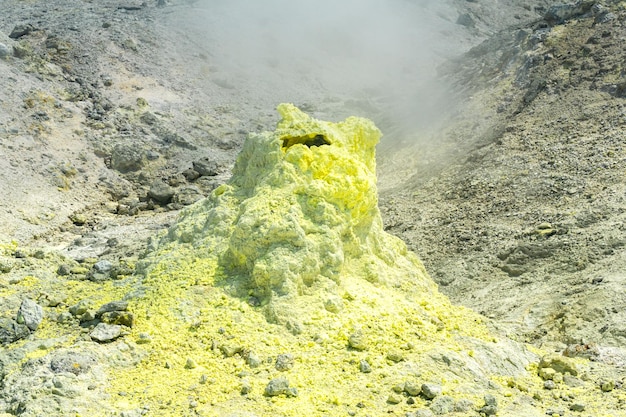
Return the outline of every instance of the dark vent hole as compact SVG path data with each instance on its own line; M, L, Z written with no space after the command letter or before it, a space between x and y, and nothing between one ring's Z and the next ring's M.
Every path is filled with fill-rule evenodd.
M309 148L314 146L316 147L324 145L330 145L330 142L322 135L318 134L313 137L307 136L283 138L283 148L288 148L294 145L298 144L302 144L308 146Z

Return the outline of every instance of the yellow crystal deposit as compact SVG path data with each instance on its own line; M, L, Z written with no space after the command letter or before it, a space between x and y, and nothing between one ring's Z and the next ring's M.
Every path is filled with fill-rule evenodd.
M485 405L484 396L489 393L499 400L498 415L543 415L545 410L530 404L533 390L542 390L542 381L530 364L539 359L520 345L493 337L478 314L450 303L437 289L417 257L407 250L403 242L384 232L377 204L375 149L381 134L371 121L353 116L338 124L315 120L288 103L277 107L282 117L276 130L248 137L228 183L217 188L209 197L184 210L178 222L164 235L154 241L150 255L143 262L143 293L130 304L137 321L126 341L142 353L142 360L130 369L126 366L111 371L111 398L117 409L146 409L153 416L279 416L404 415L428 406L472 416ZM420 387L425 383L441 387L441 393L434 400L408 387ZM279 380L285 390L271 391L272 380Z

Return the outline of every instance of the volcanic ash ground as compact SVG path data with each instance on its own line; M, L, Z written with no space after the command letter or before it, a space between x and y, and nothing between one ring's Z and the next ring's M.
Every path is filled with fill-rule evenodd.
M103 305L93 318L91 340L64 347L98 361L99 389L90 388L98 410L87 410L83 401L78 409L95 416L122 410L128 415L181 416L297 416L464 415L535 416L586 413L593 416L618 415L625 402L623 392L591 375L586 361L532 350L490 331L481 315L453 304L439 292L416 256L407 250L402 241L384 232L377 204L375 147L382 133L369 120L353 117L337 124L315 120L288 103L277 107L282 117L275 131L249 136L237 161L230 181L214 190L209 197L187 208L166 234L152 240L150 252L139 265L140 275L117 284L102 302L118 296L124 300ZM79 299L73 292L91 293L100 282L82 281L65 288L69 299ZM19 390L19 371L5 377L6 389ZM89 375L71 367L78 379L67 378L66 385L84 383ZM59 351L37 353L42 365ZM57 395L53 391L37 390L40 399ZM52 334L56 324L44 320L42 327ZM83 397L78 394L63 401L71 405ZM101 330L117 330L115 339Z

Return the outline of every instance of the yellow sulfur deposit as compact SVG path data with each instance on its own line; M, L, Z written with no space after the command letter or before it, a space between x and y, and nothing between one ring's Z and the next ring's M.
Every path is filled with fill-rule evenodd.
M319 122L287 103L277 107L282 117L275 131L249 136L237 161L230 181L216 189L211 196L186 209L170 231L154 243L150 254L142 264L144 293L130 304L137 323L125 340L144 357L131 369L125 366L111 371L110 390L116 409L143 409L155 416L279 416L402 415L427 407L439 414L475 415L484 406L486 393L497 399L499 415L545 415L542 407L535 408L528 392L542 389L543 382L529 364L539 360L535 355L511 341L499 341L490 333L477 313L451 304L438 290L415 255L408 251L402 241L384 232L377 202L374 149L382 133L368 120L352 117L340 123ZM512 378L517 382L509 387L498 382Z

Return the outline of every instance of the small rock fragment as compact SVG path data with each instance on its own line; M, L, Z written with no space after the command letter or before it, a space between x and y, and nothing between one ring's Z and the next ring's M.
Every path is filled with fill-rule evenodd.
M260 358L253 352L248 352L245 356L245 360L249 367L254 368L260 366L261 362Z
M28 328L26 325L18 323L14 320L6 318L0 318L0 344L8 344L29 336L30 333Z
M424 383L421 387L421 393L428 399L432 399L439 395L441 395L442 391L442 387L440 385L429 383Z
M538 375L544 380L553 380L556 373L555 369L549 368L540 368L538 372Z
M368 373L372 372L372 370L371 366L368 362L367 360L361 360L359 363L359 368L360 372L364 373Z
M455 412L466 413L474 409L474 404L471 400L467 399L460 399L454 403L454 410Z
M413 381L406 381L404 385L404 390L408 395L413 396L417 396L419 395L421 391L421 387L420 386L417 382Z
M554 381L550 380L546 380L544 383L544 389L548 390L552 390L556 388L556 385Z
M81 323L89 322L92 321L96 319L95 314L96 313L92 310L88 310L78 318Z
M35 27L31 24L17 24L13 29L9 35L9 38L13 39L17 39L30 33L34 31Z
M57 323L61 323L61 324L65 323L69 323L73 320L74 316L69 312L63 312L59 314L56 319Z
M585 410L585 405L581 403L574 403L570 406L570 410L573 411L577 412L581 412Z
M402 403L402 397L399 395L395 393L391 393L393 394L390 394L387 400L387 403L392 404L399 404L401 401Z
M615 382L612 380L605 380L600 382L600 387L603 392L610 392L614 390L615 386Z
M196 362L191 358L187 358L185 365L185 369L195 369L197 366Z
M235 355L243 352L243 348L241 346L221 345L219 348L225 357L231 357Z
M193 170L200 174L200 176L214 176L218 175L219 171L219 167L217 162L209 157L206 157L199 160L193 162Z
M153 182L149 190L148 195L154 200L162 204L166 204L170 202L175 194L175 190L170 186L162 181L158 180Z
M283 377L279 377L271 380L268 384L265 389L265 395L271 397L275 396L284 395L288 397L294 397L298 395L296 388L290 387L287 379Z
M544 368L551 368L558 372L563 374L568 373L573 376L577 376L579 372L575 363L569 358L556 354L551 354L543 357L539 364L539 369Z
M104 313L126 311L128 307L128 301L119 300L117 301L113 301L103 305L96 311L96 318L100 318Z
M24 299L21 304L17 314L17 323L26 325L32 332L36 330L43 319L44 313L43 308L35 302L29 299Z
M73 315L77 317L82 316L91 307L91 303L87 300L81 300L76 304L72 306L69 307L69 312Z
M111 262L107 260L100 260L93 265L93 268L96 272L105 274L110 272L112 270L113 266L112 262Z
M93 330L90 334L90 336L93 340L97 342L102 343L110 342L120 337L122 332L122 327L119 325L114 325L103 323L99 323Z
M126 326L132 328L134 324L134 317L133 313L125 311L115 311L109 312L102 314L101 321L108 324L114 324Z
M96 262L91 269L88 274L88 279L95 282L99 282L109 280L111 277L111 272L113 268L113 264L107 260L101 260Z
M430 406L430 410L436 415L448 415L453 412L454 408L454 399L449 396L440 396L435 398Z
M204 196L198 187L194 186L185 186L178 189L175 193L172 199L172 202L184 205L190 205L198 201L204 197Z
M487 416L496 415L498 411L498 406L496 397L490 394L488 394L484 396L485 407L484 405L480 410L480 412Z
M332 313L337 313L341 311L343 307L343 303L340 297L332 297L330 298L329 298L324 302L324 306L326 310Z
M0 43L0 59L4 59L5 58L11 54L11 50L5 45L6 44Z
M286 371L292 369L294 365L294 357L292 354L288 353L286 354L282 354L278 355L276 360L275 367L278 371Z
M242 385L240 391L240 392L242 395L246 395L250 393L252 391L252 387L249 381L248 380L244 380L242 381Z
M402 352L396 351L392 351L387 353L386 358L391 361L396 363L400 362L404 360L404 356L403 356Z
M361 330L357 330L349 336L348 343L349 347L353 349L359 350L363 350L367 349L367 345L365 336Z
M147 332L143 332L138 335L138 339L136 341L137 344L146 344L151 343L152 339L150 335L151 334L145 333Z

